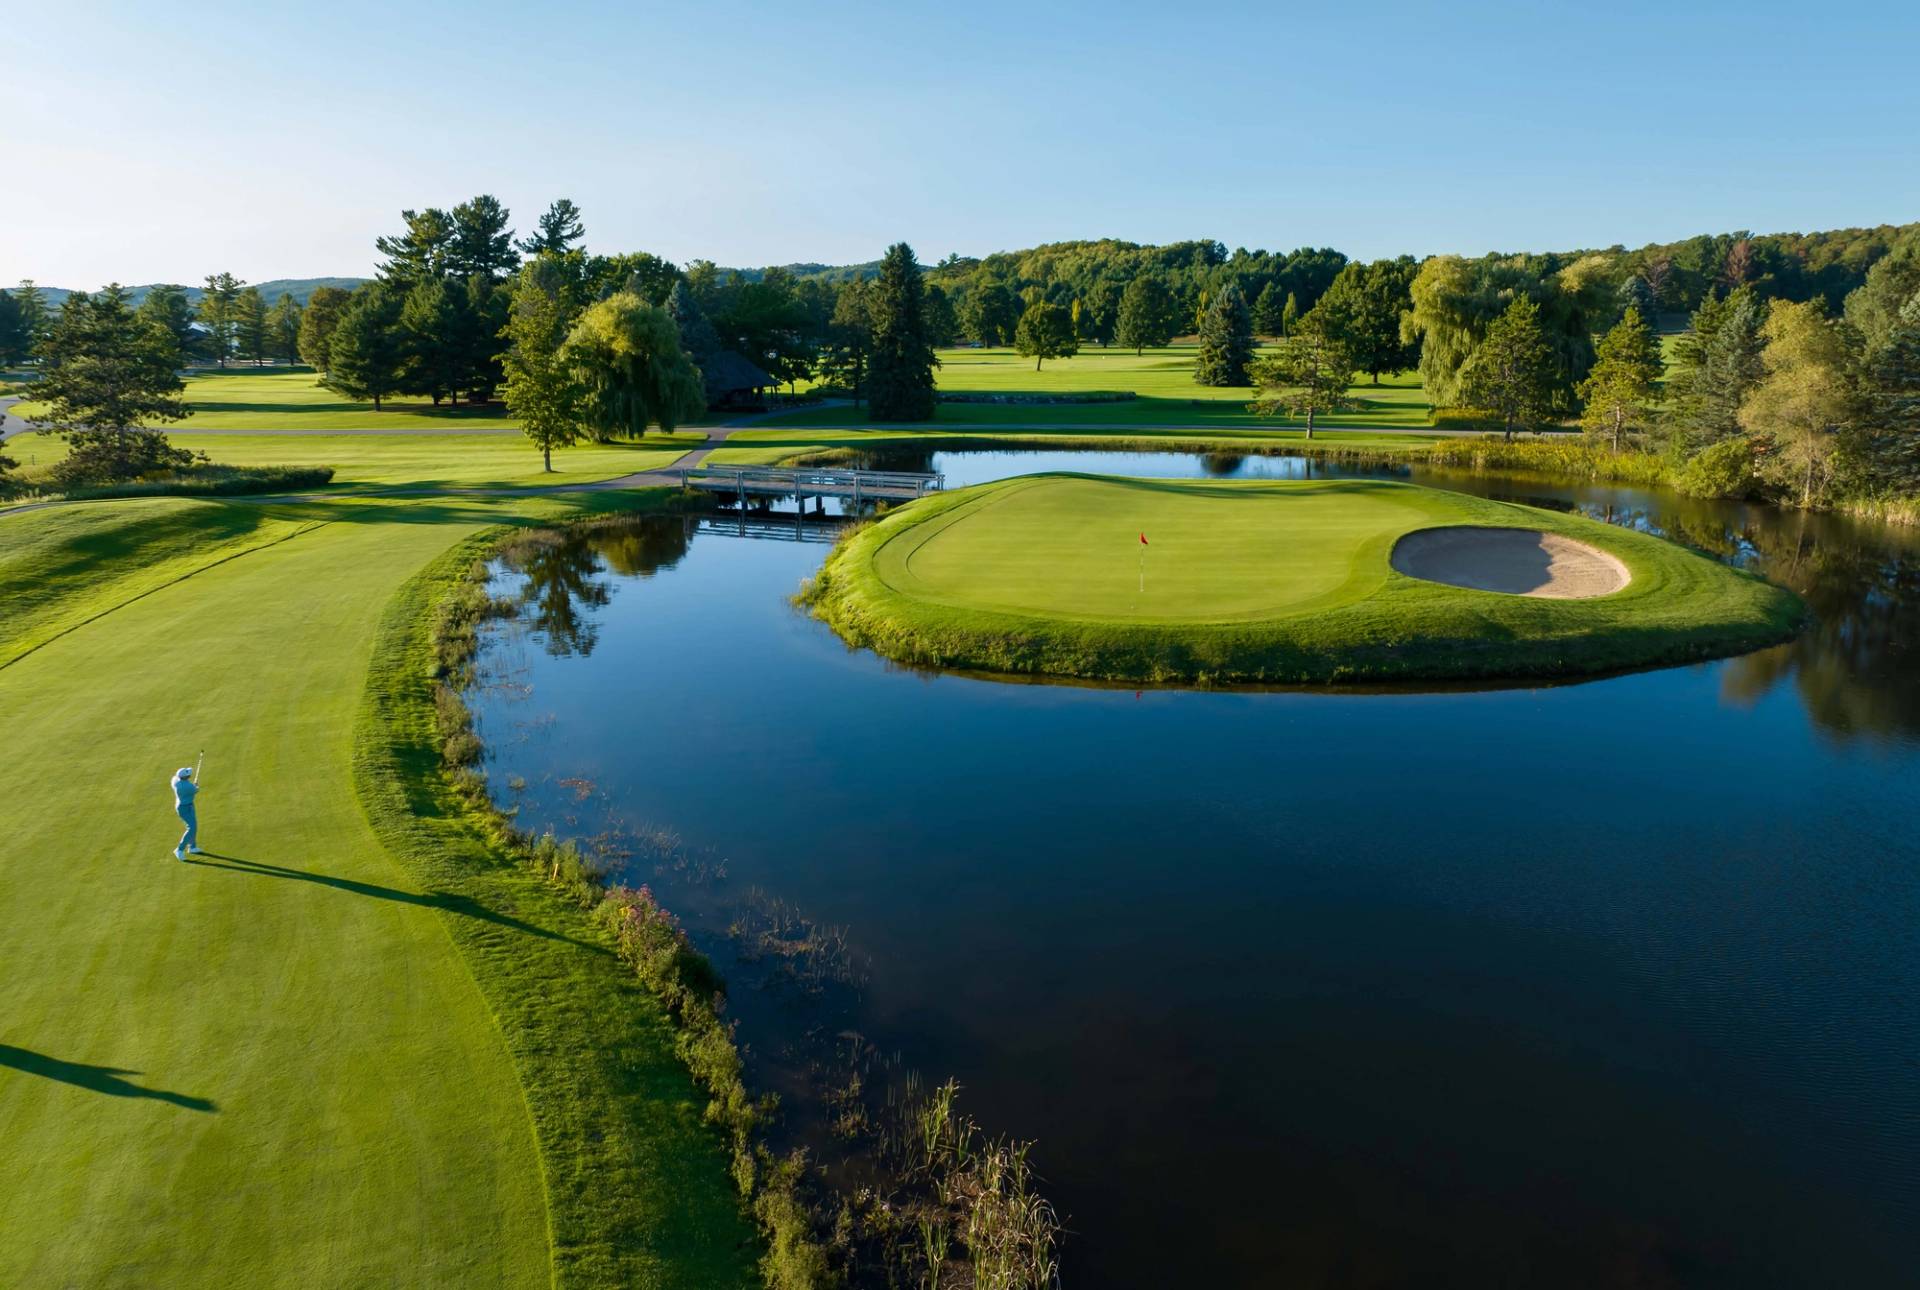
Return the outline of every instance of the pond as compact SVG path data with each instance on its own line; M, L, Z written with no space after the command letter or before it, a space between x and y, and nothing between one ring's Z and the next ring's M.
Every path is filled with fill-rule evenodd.
M726 972L757 1079L794 1099L797 1138L808 1139L806 1073L821 1037L852 1032L931 1079L957 1078L965 1107L989 1130L1037 1140L1033 1159L1067 1224L1067 1285L1894 1284L1920 1259L1920 666L1920 540L1878 526L1617 488L1526 484L1398 469L1394 476L1583 513L1670 536L1794 586L1819 616L1798 641L1738 659L1562 686L1422 692L1116 690L904 671L843 643L788 602L826 548L791 540L795 522L635 521L537 551L495 578L528 612L488 632L474 704L501 800L565 836L676 834L663 892ZM941 469L952 486L1038 470L1223 477L1355 473L1293 458L1054 453L944 453L884 465ZM769 975L726 929L746 907L792 911L844 938L846 969L808 983Z

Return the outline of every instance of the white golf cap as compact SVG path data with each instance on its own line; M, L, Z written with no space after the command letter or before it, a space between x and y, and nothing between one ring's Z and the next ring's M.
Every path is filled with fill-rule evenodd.
M193 772L193 767L181 767L176 773L176 778L190 777Z

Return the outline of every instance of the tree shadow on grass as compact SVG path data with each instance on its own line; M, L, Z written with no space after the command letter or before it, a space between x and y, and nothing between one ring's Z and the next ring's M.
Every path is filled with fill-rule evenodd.
M499 927L544 939L565 942L592 953L601 954L610 953L605 947L581 941L492 910L470 897L457 893L438 891L417 893L290 867L204 851L197 857L189 857L187 862L216 870L309 882L360 895L438 910L487 922Z
M0 1066L39 1076L111 1096L158 1100L180 1108L203 1112L217 1112L217 1105L211 1100L137 1085L121 1077L141 1074L134 1070L66 1061L0 1042Z

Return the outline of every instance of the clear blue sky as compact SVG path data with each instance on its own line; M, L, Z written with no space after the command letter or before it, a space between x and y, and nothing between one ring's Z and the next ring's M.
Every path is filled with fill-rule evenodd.
M58 2L12 6L0 100L0 282L28 276L59 287L198 278L224 268L248 279L370 272L375 234L396 230L400 208L452 204L478 191L498 194L524 227L552 197L568 195L584 209L591 247L742 264L863 261L903 237L927 260L1104 234L1148 243L1209 235L1235 247L1335 246L1357 257L1638 243L1727 229L1794 230L1920 220L1920 5L1909 3L1322 4L1055 4L499 3L157 4Z

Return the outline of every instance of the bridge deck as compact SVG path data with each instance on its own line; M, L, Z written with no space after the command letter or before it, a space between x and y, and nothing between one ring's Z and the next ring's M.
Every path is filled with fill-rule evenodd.
M941 489L944 477L938 474L860 470L844 468L804 468L757 466L699 466L671 471L686 487L735 495L826 496L856 500L916 498Z

